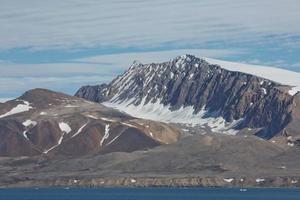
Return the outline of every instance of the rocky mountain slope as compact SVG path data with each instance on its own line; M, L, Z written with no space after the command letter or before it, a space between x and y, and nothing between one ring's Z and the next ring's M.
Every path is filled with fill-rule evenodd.
M59 156L81 156L96 153L100 154L118 151L127 152L152 148L156 146L175 142L180 136L180 132L175 128L169 125L162 123L134 118L118 111L96 103L88 102L82 99L43 89L36 89L27 92L20 97L0 105L0 156L32 156L36 155Z
M189 55L184 55L163 63L142 64L138 62L134 62L133 64L123 75L119 76L107 85L105 84L98 86L87 86L80 88L75 95L92 101L99 102L107 106L116 108L134 116L149 119L153 119L165 122L180 123L187 124L205 129L218 133L234 134L247 132L261 137L265 139L270 139L274 137L279 137L291 146L297 143L299 135L299 115L300 105L297 103L300 98L300 93L291 86L258 76L238 71L230 71L218 65L209 63L205 60ZM272 69L271 67L268 74L272 74ZM300 77L296 72L294 77Z

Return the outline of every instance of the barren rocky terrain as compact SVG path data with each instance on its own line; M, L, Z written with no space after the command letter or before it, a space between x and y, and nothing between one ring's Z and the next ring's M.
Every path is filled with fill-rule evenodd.
M46 155L31 157L18 157L14 158L2 157L0 162L1 174L0 183L1 187L43 187L52 186L75 187L132 186L206 186L245 187L291 187L300 186L299 152L299 148L294 148L287 151L279 148L270 142L262 140L254 136L237 136L217 135L212 134L208 135L199 135L187 136L176 143L160 146L150 150L136 151L131 153L121 152L117 152L105 154L94 154L78 157L61 157L51 158Z

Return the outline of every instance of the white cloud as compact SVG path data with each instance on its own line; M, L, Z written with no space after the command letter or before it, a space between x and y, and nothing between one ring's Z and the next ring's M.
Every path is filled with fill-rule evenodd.
M105 55L84 58L70 61L70 63L56 63L34 64L17 64L8 62L0 63L0 69L1 73L0 78L0 97L10 96L17 97L27 90L34 88L46 88L67 93L72 94L83 85L93 85L110 81L130 66L135 59L145 63L152 62L160 62L167 61L179 55L186 54L191 54L203 57L210 57L219 58L244 53L244 50L208 49L184 49L182 50L159 51L155 52L133 53L128 53Z
M92 74L93 75L103 75L114 74L116 69L115 67L111 67L111 63L94 63L96 64L88 63L78 63L70 62L68 63L53 63L31 64L27 64L5 63L0 63L0 70L1 72L0 77L40 77L57 76L61 77L62 76L66 76L70 77L71 76L88 75Z
M94 76L88 75L90 76L84 76L62 77L29 77L17 78L13 77L5 78L0 78L0 86L1 96L8 96L16 98L26 91L30 89L37 88L45 88L57 91L68 93L72 95L78 89L83 85L93 84L92 85L110 81L110 80L115 77L111 76Z
M92 47L90 46L107 47L158 47L166 43L174 42L178 45L200 45L212 41L254 41L261 40L263 36L276 35L283 37L300 34L300 14L299 10L300 0L254 0L250 1L232 0L187 0L183 1L175 0L90 0L53 0L49 1L29 0L2 0L0 8L0 48L5 49L20 47L47 48L54 47L68 48L76 46Z
M300 62L299 62L292 64L291 67L296 68L300 68Z
M126 69L132 64L135 59L143 63L162 62L168 61L173 58L180 55L189 54L194 55L200 57L204 57L221 58L233 55L237 55L247 53L241 49L236 49L231 50L225 49L181 49L179 50L160 51L146 52L124 53L118 54L102 55L90 57L79 59L76 61L91 63L106 63L110 62L112 68L121 68Z

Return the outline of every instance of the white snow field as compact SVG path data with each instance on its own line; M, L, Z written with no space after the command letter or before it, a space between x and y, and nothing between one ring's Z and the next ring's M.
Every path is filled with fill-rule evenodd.
M71 132L72 129L71 128L68 124L64 122L61 122L60 121L59 126L61 130L62 131L68 134L70 132Z
M209 63L211 64L215 64L219 65L223 68L231 71L235 71L242 72L254 75L274 81L282 84L285 85L293 86L293 88L288 92L292 95L295 95L299 90L300 92L300 73L295 72L279 68L265 66L255 65L246 64L233 62L224 61L215 59L207 58L202 58L205 60Z
M20 100L24 103L20 104L19 104L13 108L8 112L2 115L0 115L0 118L6 117L12 115L28 111L33 108L31 107L29 102L22 100Z

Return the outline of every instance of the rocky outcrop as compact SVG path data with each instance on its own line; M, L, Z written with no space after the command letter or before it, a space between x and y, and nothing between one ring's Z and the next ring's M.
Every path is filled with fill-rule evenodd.
M255 134L268 140L278 134L283 133L283 129L292 121L292 117L294 97L288 93L290 86L282 85L271 80L240 72L231 71L224 69L220 66L211 64L202 59L189 55L184 55L164 63L159 63L143 64L136 62L121 76L118 77L109 84L104 86L82 87L76 94L76 96L100 103L108 100L118 108L118 104L131 105L138 107L151 104L162 105L173 111L179 110L183 108L193 107L192 114L195 115L206 112L200 116L203 118L212 117L216 118L220 117L226 121L221 123L231 123L238 121L232 128L239 130L246 128L256 130ZM212 126L219 126L215 124Z
M107 91L107 84L100 84L102 85L90 86L84 86L77 91L75 95L75 96L79 96L79 97L87 99L91 101L98 102L103 102L108 100L106 93Z
M82 156L95 153L102 154L119 151L126 152L148 149L164 144L177 141L180 136L180 131L176 128L163 123L136 119L118 111L99 104L88 102L79 98L43 89L36 89L27 92L17 99L8 102L3 104L0 109L0 156L31 156L35 155L58 156Z

